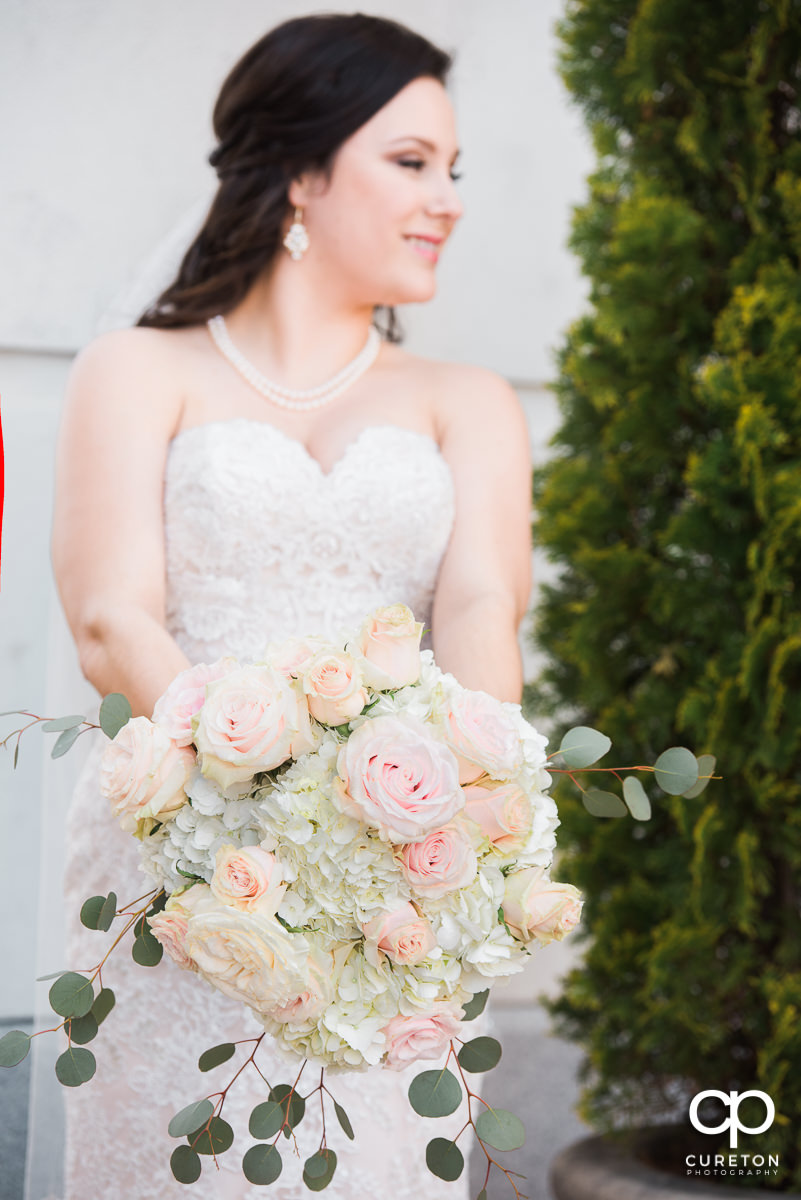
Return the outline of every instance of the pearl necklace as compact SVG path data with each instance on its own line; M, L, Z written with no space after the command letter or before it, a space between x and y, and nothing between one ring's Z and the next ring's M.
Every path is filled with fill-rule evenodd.
M374 326L370 326L365 346L349 363L326 382L313 388L299 390L291 389L266 379L244 356L232 342L222 315L218 314L206 322L213 340L223 355L240 374L261 394L279 406L297 411L303 411L321 406L338 395L368 369L375 359L382 343L381 335Z

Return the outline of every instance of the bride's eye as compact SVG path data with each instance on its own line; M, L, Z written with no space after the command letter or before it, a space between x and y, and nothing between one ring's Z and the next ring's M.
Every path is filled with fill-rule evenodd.
M425 161L418 159L403 159L397 161L399 165L414 168L412 169L419 170L425 166ZM450 178L454 182L462 178L463 173L452 171L450 173Z

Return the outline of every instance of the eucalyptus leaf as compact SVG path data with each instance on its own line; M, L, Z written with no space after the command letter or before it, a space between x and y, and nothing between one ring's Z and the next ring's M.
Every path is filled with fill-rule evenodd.
M213 1116L208 1124L200 1130L187 1135L190 1139L192 1148L200 1155L214 1155L222 1153L231 1147L234 1139L233 1129L229 1123L219 1116Z
M686 747L672 747L660 754L654 765L654 773L656 781L662 790L671 795L681 795L690 789L698 782L699 772L699 762Z
M11 1030L0 1039L0 1067L14 1067L26 1057L30 1048L30 1036L23 1031Z
M487 1193L485 1188L483 1188L478 1195L477 1200L487 1200Z
M519 1148L525 1143L525 1132L522 1122L513 1114L507 1110L490 1108L482 1111L476 1120L475 1127L479 1138L497 1150L506 1151Z
M106 1018L115 1006L116 1000L113 990L109 988L103 987L96 997L90 1011L99 1026Z
M232 1043L223 1043L203 1052L199 1058L198 1063L199 1071L206 1072L227 1061L235 1054L235 1045Z
M56 1076L63 1085L71 1087L77 1086L91 1079L95 1073L96 1067L96 1060L91 1051L78 1047L70 1047L57 1058L55 1065Z
M354 1140L355 1136L352 1126L347 1114L340 1104L334 1101L334 1107L337 1118L342 1129L350 1140Z
M17 767L19 758L19 749L20 745L19 740L15 746L12 765L14 770Z
M154 967L160 962L163 956L163 946L148 932L136 937L131 949L132 957L137 964L146 967Z
M699 771L699 777L696 784L681 794L686 798L693 799L700 795L706 788L710 782L710 778L714 773L716 765L716 757L713 755L699 755L697 759Z
M284 1106L277 1101L269 1100L256 1106L251 1112L249 1122L249 1130L252 1136L259 1139L268 1139L279 1131L284 1122Z
M627 816L628 811L627 807L619 797L613 793L597 789L589 789L581 795L584 806L593 816L608 818Z
M62 717L48 720L42 723L42 730L48 732L55 732L69 729L84 722L86 718L82 715L70 715Z
M94 998L92 982L84 975L70 971L60 976L52 986L49 992L49 1000L52 1008L59 1015L64 1017L83 1016L90 1011Z
M87 929L97 930L101 913L107 897L98 895L88 898L83 904L80 911L80 921Z
M80 726L74 726L63 731L56 740L51 750L51 758L55 759L62 756L69 750L76 740L80 733Z
M463 1014L462 1021L469 1021L475 1019L483 1012L487 1002L489 994L489 988L483 991L475 993L470 1000L463 1005Z
M464 1158L459 1148L451 1141L441 1138L436 1138L429 1142L426 1149L426 1162L429 1170L436 1176L446 1181L455 1181L462 1173L464 1166Z
M104 697L99 710L99 722L104 733L112 740L130 719L132 715L132 708L127 698L122 693L110 693Z
M210 1099L204 1098L185 1107L172 1117L168 1126L168 1131L171 1137L183 1137L198 1129L213 1115L214 1107Z
M84 1016L70 1019L67 1024L67 1031L71 1042L80 1045L85 1045L94 1039L98 1032L98 1023L91 1012Z
M411 1106L420 1116L435 1117L445 1116L455 1111L462 1099L462 1090L456 1077L446 1067L439 1070L426 1071L416 1077L410 1084L408 1093Z
M649 799L639 778L630 774L623 780L623 793L624 799L632 816L637 820L648 820L651 816L651 807Z
M610 748L612 743L608 736L593 728L584 726L577 726L566 732L560 743L559 752L569 768L578 769L589 767L598 761Z
M171 1171L177 1181L184 1184L194 1183L200 1176L202 1168L200 1157L189 1145L180 1145L173 1150L170 1160Z
M282 1107L289 1127L293 1128L299 1124L305 1112L305 1099L288 1084L281 1084L273 1088L269 1094L269 1098L279 1103Z
M501 1058L502 1050L501 1044L494 1038L485 1036L476 1038L462 1045L457 1057L460 1065L463 1069L471 1073L478 1073L490 1070L495 1067Z
M68 969L63 969L40 977L36 977L36 982L43 982L58 978L69 973Z
M117 914L116 908L117 904L117 895L112 891L106 898L99 916L97 928L102 931L107 932Z
M245 1153L242 1165L243 1172L249 1183L256 1185L268 1185L275 1181L281 1174L282 1164L280 1153L274 1145L259 1144L252 1147Z
M311 1157L305 1164L302 1178L305 1185L312 1191L322 1191L330 1182L334 1174L337 1163L337 1157L334 1151L328 1148L324 1148ZM311 1174L310 1167L316 1172L320 1171L321 1165L323 1169L321 1173Z

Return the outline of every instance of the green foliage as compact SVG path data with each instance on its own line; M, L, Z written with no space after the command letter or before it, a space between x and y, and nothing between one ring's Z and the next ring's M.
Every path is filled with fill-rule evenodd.
M206 1072L227 1061L235 1054L235 1045L232 1043L223 1043L211 1048L200 1055L198 1062L198 1067L201 1072Z
M495 1067L501 1058L502 1050L501 1045L496 1039L484 1036L473 1039L463 1044L457 1056L459 1064L463 1069L471 1073L480 1073L490 1070Z
M276 1180L282 1172L282 1162L280 1153L274 1145L259 1144L252 1147L245 1153L243 1160L243 1172L247 1180L254 1185L268 1185Z
M462 1100L462 1090L456 1077L446 1068L424 1072L414 1078L409 1087L408 1093L411 1106L419 1115L429 1117L439 1117L448 1115L456 1110Z
M334 1151L325 1147L305 1161L302 1179L305 1185L309 1190L320 1191L327 1187L333 1176L337 1162L337 1157Z
M99 710L99 722L103 731L112 740L130 719L132 715L132 709L130 703L122 693L110 693L103 698Z
M80 1017L85 1015L92 1009L94 997L92 981L85 976L76 972L67 972L59 976L49 991L49 998L51 1006L58 1015L65 1017Z
M518 1117L506 1110L494 1108L487 1108L482 1111L476 1121L476 1132L481 1140L497 1150L506 1151L520 1148L525 1143L525 1131L522 1123Z
M65 1086L74 1087L89 1081L96 1072L96 1059L91 1051L78 1047L69 1046L57 1059L55 1065L55 1073L60 1083Z
M23 1031L11 1030L0 1039L0 1067L12 1067L18 1065L28 1054L30 1047L30 1036Z
M463 1014L462 1021L470 1021L475 1019L483 1012L487 1002L489 994L489 988L480 992L475 993L470 1000L463 1005Z
M426 1149L426 1162L429 1169L434 1175L446 1181L454 1181L461 1175L464 1165L464 1158L459 1148L451 1141L441 1138L436 1138L429 1142Z
M197 1153L188 1145L180 1145L172 1152L170 1163L172 1174L178 1182L186 1184L194 1183L200 1176L202 1168L200 1159Z
M776 1121L759 1139L759 1151L781 1156L774 1187L801 1191L801 1080L798 1076L801 937L801 498L801 114L798 109L801 7L790 0L743 0L735 4L697 5L685 0L571 0L558 27L561 74L586 118L598 157L585 201L574 210L570 243L590 284L589 309L571 325L556 355L555 391L563 413L552 459L535 481L536 540L558 566L557 580L543 587L535 638L546 668L525 699L532 718L551 717L559 734L577 722L606 731L622 763L643 764L683 740L699 758L699 783L664 796L642 776L653 807L650 819L597 821L564 779L556 787L561 819L558 875L583 891L584 961L566 979L563 996L547 1003L559 1033L580 1043L586 1052L581 1115L602 1129L687 1117L689 1101L700 1089L765 1090L776 1104ZM714 767L705 755L716 754L724 779L702 786Z

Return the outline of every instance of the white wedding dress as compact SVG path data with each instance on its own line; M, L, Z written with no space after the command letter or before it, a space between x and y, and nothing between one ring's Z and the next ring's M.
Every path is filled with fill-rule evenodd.
M356 624L374 606L404 601L428 627L435 581L453 522L453 479L434 439L413 430L385 424L366 427L327 474L300 443L266 422L234 417L183 430L170 443L164 486L168 628L192 662L210 662L226 653L255 659L268 641L294 634L333 633ZM168 1156L178 1143L166 1133L169 1118L188 1103L226 1086L245 1053L204 1075L197 1070L198 1055L209 1046L259 1033L253 1015L166 959L151 970L133 964L127 945L114 952L103 972L103 984L114 988L118 1003L91 1046L97 1057L97 1074L87 1085L65 1090L67 1103L66 1200L255 1200L266 1192L247 1183L241 1171L242 1154L254 1141L247 1132L247 1116L267 1091L251 1067L231 1089L222 1113L236 1131L233 1147L219 1157L220 1171L204 1156L201 1180L187 1188L172 1179ZM428 1062L401 1072L380 1070L332 1075L328 1085L351 1119L357 1140L349 1142L334 1120L326 1120L327 1144L337 1152L339 1166L325 1194L332 1199L461 1200L468 1196L467 1168L457 1183L442 1183L425 1166L425 1147L430 1137L455 1135L465 1120L461 1109L448 1118L424 1121L413 1112L406 1096L409 1082ZM76 916L85 897L114 890L123 904L149 890L139 870L136 841L119 830L97 788L97 764L106 738L92 734L97 739L83 768L68 818L66 882L67 965L85 970L100 959L111 937L79 927ZM319 1095L297 1129L298 1157L290 1140L280 1139L284 1171L267 1193L276 1200L292 1200L310 1195L301 1180L302 1163L319 1143ZM291 1081L295 1073L264 1043L258 1061L272 1084ZM310 1091L320 1075L307 1067L302 1090Z

